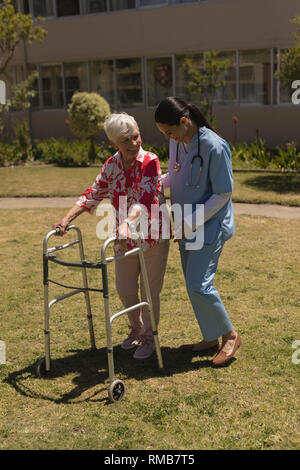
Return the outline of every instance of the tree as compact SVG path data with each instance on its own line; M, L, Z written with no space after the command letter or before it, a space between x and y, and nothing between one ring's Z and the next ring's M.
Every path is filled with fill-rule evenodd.
M105 118L110 114L110 107L107 101L97 93L81 92L77 92L72 96L72 100L68 108L69 116L69 121L70 127L74 134L80 137L85 137L90 138L91 145L90 150L90 161L94 164L96 155L95 146L95 136L103 131Z
M16 12L11 0L3 0L0 5L0 76L4 74L20 43L30 44L36 40L42 44L47 31L35 23L43 20L43 18L38 17L35 21L32 16L33 15ZM13 110L29 110L31 103L30 99L34 96L33 83L36 79L36 75L31 75L24 81L16 86L12 93L11 99L4 105L0 105L0 134L3 135L4 126L3 121L3 117L4 113ZM30 126L24 120L24 130L28 129L30 139L32 139Z
M38 78L38 72L34 71L29 75L27 79L23 81L18 83L13 89L12 96L10 100L9 99L7 103L9 110L16 111L24 111L31 107L31 103L32 99L36 96L37 92L35 88L36 88L36 82Z
M300 79L300 15L295 15L297 16L290 21L297 26L297 31L291 34L294 40L294 45L289 49L281 53L280 60L280 73L275 75L289 91L291 95L293 91L291 86L293 81Z
M227 71L229 64L229 60L226 59L222 60L218 59L219 51L206 51L203 56L203 62L196 65L192 58L185 58L183 66L189 80L186 87L190 98L192 94L200 95L200 100L199 105L203 113L210 122L214 123L215 119L213 115L213 104L217 89L225 85L225 80L220 77Z
M3 74L9 63L12 59L17 48L22 41L29 44L36 40L42 44L47 31L38 25L35 25L35 22L31 14L23 14L15 11L15 9L10 0L4 0L0 7L0 48L1 52L0 61L0 75ZM37 21L41 21L44 19L39 17L35 20Z
M36 96L35 84L38 75L37 72L32 72L27 79L19 83L12 89L12 93L11 98L7 100L5 104L0 105L0 137L3 137L4 132L5 128L4 121L4 114L11 111L25 111L30 108L32 99ZM28 120L26 118L27 123L24 128L28 127ZM30 129L28 128L28 131L30 134Z

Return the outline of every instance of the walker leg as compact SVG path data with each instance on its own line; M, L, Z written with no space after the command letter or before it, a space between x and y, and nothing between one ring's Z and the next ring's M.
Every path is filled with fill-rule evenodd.
M114 363L113 356L112 337L111 316L110 318L109 299L108 284L107 271L107 266L105 263L102 268L103 282L103 292L105 312L107 343L108 367L109 377L108 396L110 401L115 402L119 401L124 397L125 391L125 386L122 380L115 380Z
M90 298L89 293L87 290L84 292L86 305L87 313L88 324L90 337L91 347L92 351L96 349L95 337L94 334L93 321L91 309ZM79 242L79 247L81 262L83 262L85 258L84 257L84 252L81 234L79 230L77 230ZM83 265L82 270L82 272L83 284L86 289L88 288L88 284L86 268Z
M112 336L112 332L110 316L109 299L108 282L107 269L107 265L103 263L102 269L103 291L104 302L105 314L106 329L107 343L108 367L110 385L114 382L115 378L114 365L113 355Z
M48 260L44 254L43 260L44 274L44 331L45 353L45 368L46 372L50 371L50 312L48 294Z
M95 350L96 348L95 338L94 333L93 320L90 303L90 299L88 291L85 291L84 293L85 297L87 312L88 325L89 329L90 339L91 345L91 349ZM84 279L84 286L87 287L87 284ZM86 277L86 272L85 275Z
M151 294L148 278L144 257L142 249L139 252L139 256L143 280L148 304L149 304L149 313L154 341L158 362L159 368L162 369L163 367L163 361L159 341L157 327L154 316L153 309ZM140 245L140 241L138 244Z

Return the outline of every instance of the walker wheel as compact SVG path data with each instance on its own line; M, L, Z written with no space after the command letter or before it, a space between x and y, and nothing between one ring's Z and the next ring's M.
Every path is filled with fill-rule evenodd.
M46 362L45 358L41 358L37 363L35 371L36 371L36 376L40 378L44 376L50 372L46 370Z
M124 397L125 391L125 387L124 383L120 380L114 380L109 386L108 391L108 395L111 402L115 402L119 401Z

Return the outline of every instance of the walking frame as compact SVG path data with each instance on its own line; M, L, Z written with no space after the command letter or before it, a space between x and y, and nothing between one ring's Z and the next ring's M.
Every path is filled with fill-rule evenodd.
M48 242L51 237L58 234L60 229L51 230L44 238L43 247L43 273L44 295L44 328L45 350L45 357L39 360L36 367L36 375L40 377L50 372L50 308L55 304L67 298L80 293L84 293L86 305L88 325L90 337L91 349L96 350L93 322L89 292L103 292L105 316L109 381L108 394L110 401L115 402L123 398L125 391L125 386L123 381L115 379L112 338L112 324L115 319L129 312L138 308L147 306L149 310L151 325L159 368L163 370L163 363L156 324L154 316L148 277L140 237L136 233L134 234L137 242L137 247L120 255L107 257L107 249L116 239L116 237L110 237L104 243L101 249L101 262L91 262L85 260L81 231L76 225L71 225L66 228L68 232L72 230L77 232L77 239L56 247L48 248ZM110 311L108 279L107 265L115 260L130 256L135 256L138 255L140 263L147 301L144 301L111 315ZM60 283L49 278L49 261L56 263L63 266L74 267L78 267L82 268L83 287L76 287ZM57 251L65 249L76 244L79 245L80 262L68 262L58 258L53 254ZM89 288L87 277L87 269L100 269L102 272L102 289ZM71 290L69 292L53 299L49 303L49 282Z

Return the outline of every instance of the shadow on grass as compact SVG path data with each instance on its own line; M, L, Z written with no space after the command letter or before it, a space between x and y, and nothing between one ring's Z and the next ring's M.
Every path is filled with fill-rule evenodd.
M258 175L244 180L243 184L250 187L254 189L258 189L264 191L273 191L277 193L285 194L289 193L293 193L300 194L300 174L268 174L266 175Z
M71 374L78 373L72 381L75 387L70 391L62 394L60 398L55 398L41 392L41 387L35 387L32 381L36 375L36 363L17 371L10 373L4 382L10 385L19 393L24 396L36 399L44 399L59 404L79 404L85 401L103 401L109 403L108 397L99 398L99 392L107 390L108 373L106 348L102 348L95 351L87 350L68 350L72 354L62 358L51 360L51 370L44 377L35 379L49 381L49 393L51 394L51 381ZM195 353L184 353L175 348L165 347L161 348L164 365L163 370L159 369L155 352L149 359L139 361L132 358L133 351L124 351L118 345L114 350L115 379L125 380L131 378L138 380L144 380L153 377L166 377L198 369L212 367L212 361L206 356L201 356ZM80 400L74 401L80 397L88 390L102 385L101 390L98 389L87 397ZM230 365L231 361L226 366Z

